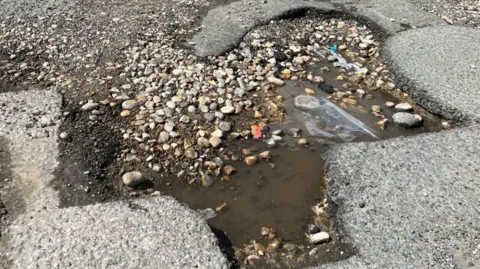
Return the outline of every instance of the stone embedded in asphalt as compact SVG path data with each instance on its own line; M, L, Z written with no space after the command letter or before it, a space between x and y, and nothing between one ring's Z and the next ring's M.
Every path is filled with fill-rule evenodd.
M66 132L61 132L63 133L59 133L61 134L59 135L61 139L67 139L69 136L70 135Z
M130 110L134 109L138 106L139 102L135 100L127 100L122 103L122 108L126 110Z
M413 109L412 105L411 105L407 103L400 103L396 105L395 104L395 109L401 111L409 111L413 110Z
M89 102L91 103L88 103L84 104L81 108L82 111L88 111L92 110L100 105L97 103Z
M123 184L129 187L134 187L138 185L147 181L149 180L145 178L141 172L137 171L131 171L133 172L128 172L123 175L122 178Z
M319 100L315 97L310 95L303 94L298 96L294 99L294 106L300 109L309 110L317 108L321 105Z
M421 116L417 114L412 114L405 112L398 112L393 115L393 119L394 123L395 123L402 126L411 127L415 127L420 125L423 121Z

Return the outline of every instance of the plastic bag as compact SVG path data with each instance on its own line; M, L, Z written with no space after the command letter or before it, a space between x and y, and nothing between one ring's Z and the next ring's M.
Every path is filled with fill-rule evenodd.
M367 136L378 139L378 135L370 128L360 121L339 107L322 97L302 94L298 96L294 99L294 106L303 113L297 113L299 120L303 121L307 130L311 136L317 136L329 138L336 137L348 143L358 137Z

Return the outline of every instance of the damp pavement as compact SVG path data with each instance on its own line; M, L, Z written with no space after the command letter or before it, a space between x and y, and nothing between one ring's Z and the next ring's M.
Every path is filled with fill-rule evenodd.
M478 52L480 31L445 25L440 19L401 0L377 1L272 1L238 1L216 7L203 18L203 31L193 39L198 55L219 54L233 47L248 30L271 19L311 7L321 12L345 14L364 20L385 36L384 53L392 71L398 76L398 82L407 86L414 101L437 115L460 122L460 126L454 130L375 142L338 145L325 155L329 197L337 206L337 228L343 239L355 246L356 254L344 261L320 266L315 268L480 268L480 200L480 172L479 119L477 91L480 87L480 56ZM2 236L1 255L4 268L228 268L228 261L221 251L212 232L201 216L168 196L92 205L83 207L57 208L57 195L50 187L52 168L56 166L58 121L61 97L53 93L42 91L0 93L2 108L0 136L11 142L9 147L14 180L33 188L24 195L26 204ZM21 129L30 121L44 123L33 127L33 137ZM42 110L40 119L31 121L40 114L18 110L19 105Z

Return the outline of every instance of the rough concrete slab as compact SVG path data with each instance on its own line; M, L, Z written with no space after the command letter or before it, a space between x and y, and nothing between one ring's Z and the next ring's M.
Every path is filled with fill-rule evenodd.
M293 16L301 10L312 9L325 13L336 12L363 19L377 26L384 32L390 35L413 27L422 27L430 25L442 24L444 22L432 14L426 13L418 9L414 5L402 0L391 0L385 1L373 0L351 1L340 0L324 1L271 0L267 1L259 1L241 0L210 10L202 22L203 29L192 40L195 44L196 53L200 56L219 55L235 47L246 33L254 27L283 16Z
M326 156L328 191L331 201L338 205L337 220L340 234L357 248L357 255L347 260L335 264L325 265L317 268L472 268L480 268L480 180L480 146L478 142L480 138L480 125L409 138L401 138L371 143L355 143L339 146L328 152Z
M13 259L11 268L27 269L32 268L145 268L213 268L224 269L228 268L228 262L217 246L217 241L204 220L196 213L169 197L156 197L154 198L93 205L82 207L72 207L53 211L22 215L8 230L10 246L9 257Z
M478 52L480 47L480 32L474 29L451 26L438 26L411 30L400 33L388 39L384 48L384 54L392 69L400 82L408 86L408 90L414 100L423 107L432 112L453 120L480 120L480 101L477 97L480 84L480 56Z

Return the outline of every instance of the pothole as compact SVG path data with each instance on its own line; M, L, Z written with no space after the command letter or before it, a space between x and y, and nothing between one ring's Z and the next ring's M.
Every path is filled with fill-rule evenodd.
M420 108L396 86L387 66L380 59L379 44L370 30L355 21L312 16L297 19L273 21L248 33L238 48L223 56L199 59L188 50L175 47L173 40L152 34L123 50L129 64L112 65L108 72L94 73L101 83L90 77L89 87L94 88L107 83L111 88L85 102L69 104L78 111L67 115L63 146L66 156L58 174L64 205L88 203L122 197L168 194L202 212L217 234L223 234L230 255L237 265L258 268L294 268L332 262L347 258L354 253L354 247L344 243L336 232L334 211L328 201L324 169L323 154L334 144L385 139L442 130L450 127L450 123L443 121ZM112 160L119 137L102 132L109 127L117 136L120 132L123 140L116 162ZM90 161L90 168L81 166L83 155ZM70 172L85 175L75 182ZM95 174L101 181L92 181L89 174ZM76 130L90 130L80 135L75 135Z
M123 151L124 171L131 171L145 166L134 160L148 159L151 170L143 170L144 178L153 179L153 185L141 185L148 190L130 192L130 196L157 191L171 195L208 215L210 225L222 231L233 245L235 262L255 268L294 268L337 261L349 257L354 252L353 247L343 243L335 232L334 219L328 204L322 155L332 144L376 140L442 130L450 125L418 107L395 84L386 66L380 59L378 43L369 29L353 20L327 19L310 16L298 19L275 21L248 33L238 48L224 56L207 58L200 71L194 68L193 60L187 68L171 70L171 74L179 78L172 84L165 79L168 102L157 114L164 130L153 134L149 130L146 140L142 132L125 130L126 141L133 136L142 145L152 136L158 143L150 153L129 150ZM195 103L185 102L192 72L205 80ZM145 92L136 97L141 102L156 102L153 96ZM168 119L180 109L177 121ZM190 130L190 121L196 122ZM144 119L137 116L137 122Z

